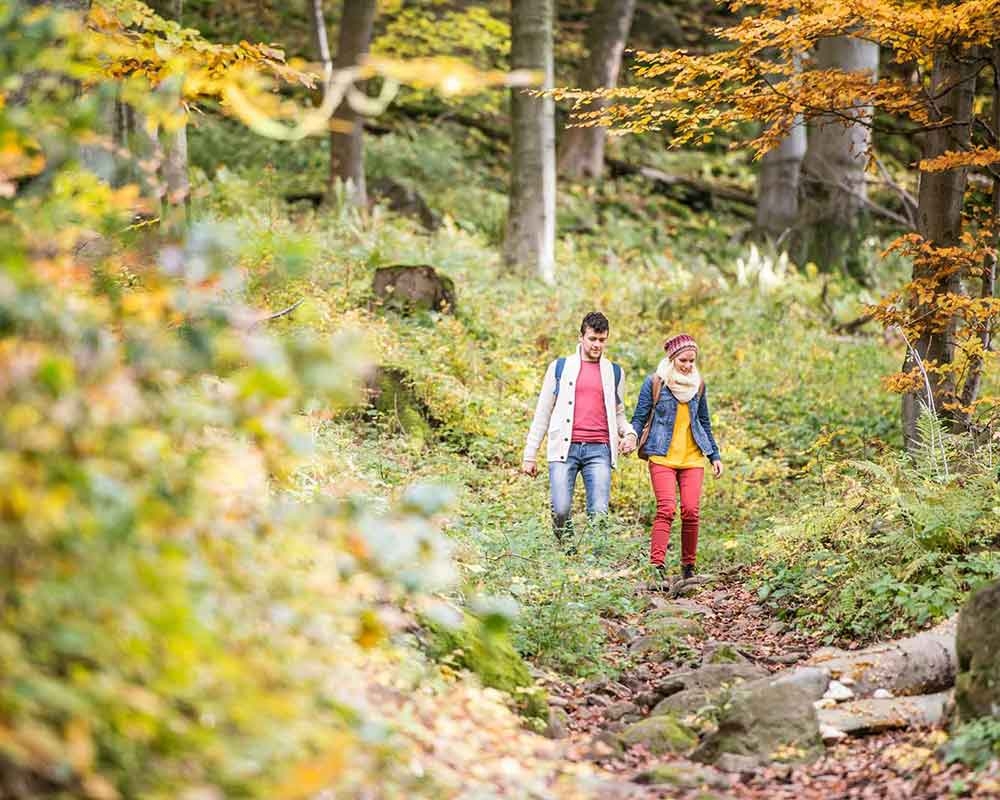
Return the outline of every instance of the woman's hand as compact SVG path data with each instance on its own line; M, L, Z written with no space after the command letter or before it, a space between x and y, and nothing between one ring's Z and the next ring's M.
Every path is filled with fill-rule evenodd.
M711 464L714 476L719 479L723 473L724 469L721 460L714 460Z

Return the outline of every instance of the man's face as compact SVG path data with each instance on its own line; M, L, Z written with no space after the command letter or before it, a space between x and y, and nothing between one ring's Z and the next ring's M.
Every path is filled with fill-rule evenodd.
M598 333L588 326L580 337L581 352L585 361L596 361L600 360L605 348L608 337L608 331Z

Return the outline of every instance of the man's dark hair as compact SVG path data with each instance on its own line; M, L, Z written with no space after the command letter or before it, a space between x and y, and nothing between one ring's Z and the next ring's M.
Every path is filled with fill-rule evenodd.
M583 336L588 328L592 329L595 333L606 333L609 329L609 322L607 318L603 313L595 311L591 311L583 318L580 328L580 335Z

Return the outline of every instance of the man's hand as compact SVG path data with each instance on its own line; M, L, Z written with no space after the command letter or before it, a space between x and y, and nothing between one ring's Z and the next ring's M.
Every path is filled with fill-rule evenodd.
M636 450L637 439L635 435L630 433L625 436L619 443L619 452L624 455L630 454Z
M527 461L527 460L522 463L521 469L523 473L531 477L535 477L537 474L537 463L534 461Z
M716 478L721 477L724 471L722 462L720 460L712 461L711 467L712 466L713 473Z

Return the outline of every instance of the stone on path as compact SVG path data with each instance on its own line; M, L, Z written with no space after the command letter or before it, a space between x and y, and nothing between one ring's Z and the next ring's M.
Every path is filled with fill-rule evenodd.
M956 702L959 718L966 721L980 717L1000 716L1000 582L996 582L975 592L960 613L957 627L956 642L958 669L956 680Z
M635 782L646 785L669 786L679 789L694 789L698 788L719 789L728 789L732 784L732 778L718 770L711 767L687 763L673 763L665 762L650 767L636 776Z
M764 764L774 761L793 763L809 761L820 755L823 750L816 713L812 705L812 697L808 689L789 681L777 681L763 680L735 689L729 702L721 708L717 729L706 736L691 758L704 763L715 763L724 753L756 759L757 763Z
M623 745L630 747L641 744L654 755L663 755L669 753L684 753L691 750L698 742L698 736L685 725L672 716L665 714L648 718L630 725L619 734L619 738Z

